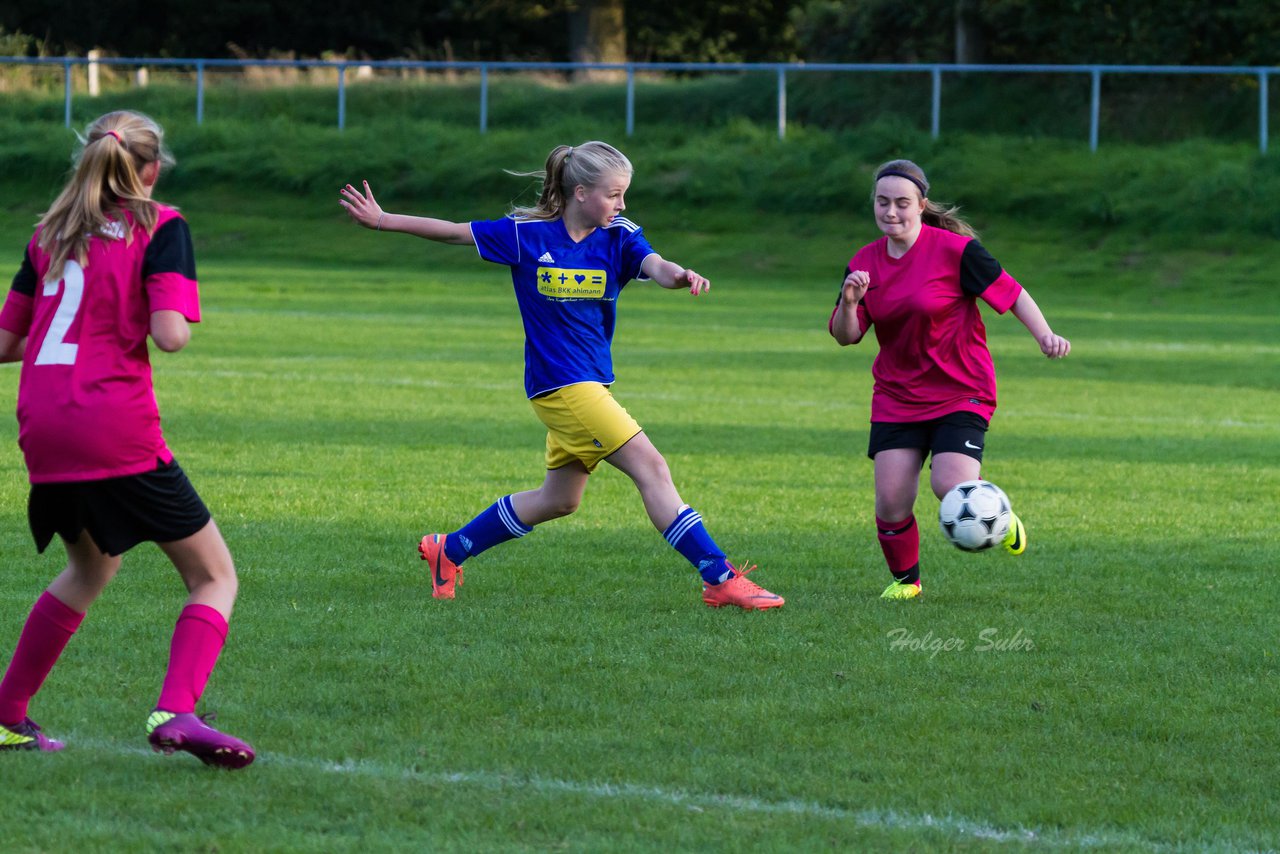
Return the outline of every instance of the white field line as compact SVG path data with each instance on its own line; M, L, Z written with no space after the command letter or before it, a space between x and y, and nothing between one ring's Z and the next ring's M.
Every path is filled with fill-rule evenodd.
M466 786L518 795L564 796L605 801L646 802L693 812L724 810L765 815L785 815L847 823L875 830L932 831L961 840L966 838L1025 846L1078 849L1113 848L1159 852L1176 850L1176 846L1145 840L1133 835L1111 831L1070 832L1019 827L1003 828L953 815L913 814L891 809L850 809L797 799L767 800L746 796L709 792L700 793L625 783L582 782L536 776L514 776L482 771L457 772L443 771L428 772L372 761L336 761L290 756L272 751L259 757L254 768L280 767L321 775L342 775L431 786ZM152 750L138 746L124 746L110 740L66 734L70 749L85 748L105 753L153 757ZM1213 850L1234 851L1249 850L1228 843ZM171 761L196 761L180 755ZM252 769L235 773L254 773Z

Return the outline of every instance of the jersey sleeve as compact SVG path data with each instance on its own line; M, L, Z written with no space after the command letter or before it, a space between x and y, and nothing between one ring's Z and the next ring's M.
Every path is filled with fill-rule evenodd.
M619 285L625 285L628 281L635 280L644 281L649 278L643 274L641 268L644 261L648 256L656 254L644 235L642 228L637 227L634 231L629 233L622 244L622 260Z
M484 260L508 266L512 266L520 262L520 249L515 220L508 216L498 220L474 221L470 223L471 232L480 257Z
M188 225L182 217L176 216L157 227L145 251L142 268L142 277L150 311L169 310L179 311L189 322L200 322L200 309L193 246Z
M975 239L965 244L960 263L960 286L966 294L981 298L1000 314L1007 312L1013 305L1022 291L1021 285L1003 269L996 259Z
M21 337L25 337L29 331L33 310L35 290L38 283L38 277L28 249L24 253L23 261L18 272L15 276L3 307L0 311L0 327Z

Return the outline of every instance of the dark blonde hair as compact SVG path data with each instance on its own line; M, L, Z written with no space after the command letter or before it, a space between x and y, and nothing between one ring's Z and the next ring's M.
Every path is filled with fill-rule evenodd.
M978 237L976 230L958 215L959 206L944 206L928 199L929 183L924 171L912 161L903 159L887 161L875 170L871 199L875 199L875 187L882 177L896 176L905 178L915 185L925 203L925 208L921 216L922 221L926 224L966 236Z
M568 200L577 186L595 187L611 174L623 174L629 177L633 174L633 166L626 156L609 144L598 141L589 141L576 146L561 145L552 150L547 159L544 170L536 172L511 172L516 175L540 178L543 182L539 198L533 206L513 206L511 216L542 220L553 220L562 216Z
M156 161L171 166L175 160L164 145L162 128L150 117L131 111L118 111L103 115L91 123L83 136L78 135L80 146L72 175L61 192L41 218L39 244L52 258L46 277L53 279L61 278L66 260L73 258L84 266L90 240L116 222L122 221L124 211L130 212L136 222L149 232L154 229L157 213L141 177L142 168ZM132 239L131 230L126 228L124 232L126 242Z

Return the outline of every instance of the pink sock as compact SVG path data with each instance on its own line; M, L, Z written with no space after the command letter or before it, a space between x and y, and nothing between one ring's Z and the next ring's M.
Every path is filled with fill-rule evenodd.
M876 517L878 539L890 571L895 578L906 583L919 583L919 531L913 514L902 521L890 522Z
M36 601L24 626L10 664L0 685L0 723L19 723L25 720L29 701L38 691L85 616L72 609L46 590Z
M185 607L179 617L172 638L169 665L157 705L158 709L175 713L192 713L203 692L224 644L228 628L227 622L217 610L204 605L194 604Z

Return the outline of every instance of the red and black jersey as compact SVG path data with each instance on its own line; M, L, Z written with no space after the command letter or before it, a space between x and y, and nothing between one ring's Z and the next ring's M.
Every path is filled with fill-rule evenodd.
M901 259L889 256L887 237L862 247L847 264L846 273L860 269L869 272L870 285L856 312L863 332L874 329L880 349L873 364L872 421L901 422L930 420L957 411L972 411L989 420L996 409L995 372L977 302L980 298L1001 315L1010 309L1022 291L1021 285L1009 275L976 239L924 224L915 243Z

